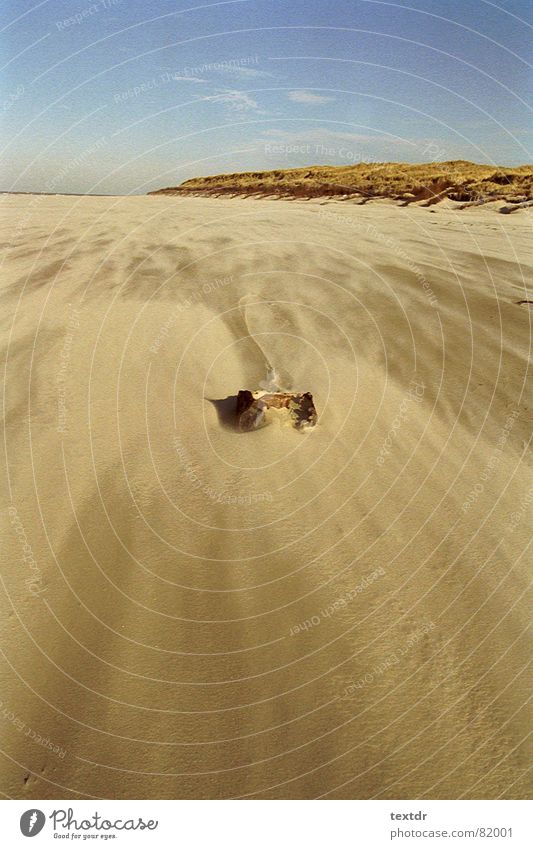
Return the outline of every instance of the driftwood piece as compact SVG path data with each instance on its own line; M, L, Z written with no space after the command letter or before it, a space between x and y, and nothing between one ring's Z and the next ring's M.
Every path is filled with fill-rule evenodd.
M504 206L500 208L499 212L503 214L509 214L516 211L520 209L524 209L533 206L533 200L527 200L510 205Z
M268 409L288 409L290 417L294 426L299 429L315 425L317 421L317 414L311 393L257 392L252 392L248 390L240 390L237 397L236 412L238 430L246 431L254 430L266 424L266 413Z

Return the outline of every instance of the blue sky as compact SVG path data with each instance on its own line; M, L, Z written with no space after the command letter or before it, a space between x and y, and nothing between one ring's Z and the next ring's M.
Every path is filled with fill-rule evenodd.
M9 0L3 3L1 119L2 123L2 190L113 193L140 193L202 174L326 163L343 165L365 161L418 162L457 159L511 165L530 163L533 132L530 101L533 3L520 0L496 3L479 0L411 0L396 3L371 0L237 0L216 3L171 0Z

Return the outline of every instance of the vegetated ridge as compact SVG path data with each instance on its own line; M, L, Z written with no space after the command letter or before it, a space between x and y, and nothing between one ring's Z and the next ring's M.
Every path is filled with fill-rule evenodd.
M380 163L340 166L314 166L299 168L224 174L192 178L176 187L164 188L148 193L152 195L176 195L262 197L297 199L332 198L343 200L357 199L362 203L379 198L387 198L407 204L421 202L428 206L446 198L468 206L501 200L516 206L528 206L533 200L533 164L516 167L497 167L458 160L426 164Z

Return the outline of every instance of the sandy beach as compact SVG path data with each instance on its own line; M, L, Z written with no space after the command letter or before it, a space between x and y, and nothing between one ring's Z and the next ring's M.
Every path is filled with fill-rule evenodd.
M531 328L531 278L533 256L528 211L502 216L489 206L459 211L447 200L428 209L391 204L148 196L111 197L4 195L1 199L5 482L3 494L1 718L3 793L18 799L279 798L527 798L530 786L531 576L531 394L527 384ZM280 416L260 430L241 434L231 424L231 396L264 383L270 365L287 391L313 393L318 426L300 433Z

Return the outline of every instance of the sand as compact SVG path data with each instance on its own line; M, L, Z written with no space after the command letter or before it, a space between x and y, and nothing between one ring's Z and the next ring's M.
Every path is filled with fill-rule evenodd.
M448 206L400 209L385 202L365 204L188 198L3 196L2 345L5 367L5 454L9 476L3 493L2 638L1 680L2 792L14 798L525 798L529 790L531 614L531 413L526 381L531 335L528 286L533 258L527 211L504 217L488 207L460 212ZM286 391L312 392L319 416L317 427L300 433L281 418L250 434L232 430L227 404L212 403L265 382L268 361Z

